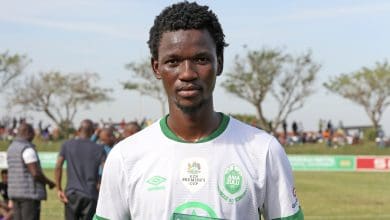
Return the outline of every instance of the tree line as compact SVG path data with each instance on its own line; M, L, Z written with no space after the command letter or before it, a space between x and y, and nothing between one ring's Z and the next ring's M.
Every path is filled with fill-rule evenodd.
M246 53L234 57L232 68L225 73L225 77L221 85L226 91L251 104L256 110L257 126L269 131L275 131L291 113L296 111L303 107L308 97L314 93L314 87L321 65L313 59L311 50L298 55L294 55L280 49L268 48L253 50L244 47ZM86 72L76 73L63 73L59 71L51 71L43 72L18 80L31 60L25 55L11 54L7 51L0 54L0 93L7 93L7 103L11 106L19 106L28 111L42 112L60 128L66 130L73 126L73 121L79 109L93 104L111 100L110 93L112 89L99 87L95 84L99 79L99 74ZM379 129L379 123L385 110L390 104L390 67L387 61L378 62L371 67L362 67L358 70L348 73L341 73L334 77L330 77L323 85L328 91L350 100L364 108L375 130ZM166 96L161 82L154 77L149 60L132 61L124 67L130 71L130 80L121 83L124 89L138 91L141 95L145 95L155 99L160 103L162 115L166 115ZM264 115L266 97L273 99L277 104L276 114L272 119Z

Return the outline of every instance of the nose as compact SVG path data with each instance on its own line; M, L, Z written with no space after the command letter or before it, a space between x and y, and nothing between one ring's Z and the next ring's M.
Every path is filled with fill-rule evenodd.
M192 60L184 60L182 63L182 67L180 72L179 75L179 79L183 81L191 81L198 78L198 74L196 70L195 65L190 61Z

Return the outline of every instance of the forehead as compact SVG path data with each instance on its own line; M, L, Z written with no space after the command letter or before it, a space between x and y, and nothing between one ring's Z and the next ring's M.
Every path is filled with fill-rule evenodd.
M166 32L163 33L160 42L158 50L159 56L169 55L178 53L182 53L191 52L187 49L198 50L202 52L207 52L216 53L216 47L215 42L208 31L209 30L203 29L199 30L195 29L191 29L189 30L181 30Z
M113 135L113 132L108 130L102 130L100 133L100 135L105 137Z

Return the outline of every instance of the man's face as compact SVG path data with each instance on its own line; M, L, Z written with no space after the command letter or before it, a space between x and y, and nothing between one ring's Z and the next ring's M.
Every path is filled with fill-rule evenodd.
M111 147L115 144L115 138L114 134L106 131L102 131L99 135L99 138L102 143Z
M31 142L32 142L35 136L35 132L33 128L30 128L29 130L29 134L27 138L28 141Z
M2 182L7 183L8 181L8 175L4 173L2 173L1 176Z
M216 77L222 71L222 58L217 57L215 43L207 30L198 30L192 29L190 30L181 30L163 33L158 50L158 60L152 60L152 66L157 78L162 80L167 93L170 107L173 104L183 111L188 113L195 111L204 105L212 105L212 93L215 85Z

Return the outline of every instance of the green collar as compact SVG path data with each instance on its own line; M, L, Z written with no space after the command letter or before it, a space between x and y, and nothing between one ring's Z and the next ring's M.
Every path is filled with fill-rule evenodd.
M167 119L169 115L167 115L163 118L160 121L160 127L164 135L170 139L178 142L187 143L203 143L211 140L217 137L225 131L229 122L230 118L226 115L222 113L218 113L222 115L222 119L218 128L212 132L209 136L204 137L199 140L195 142L188 142L177 136L169 127L167 121Z

